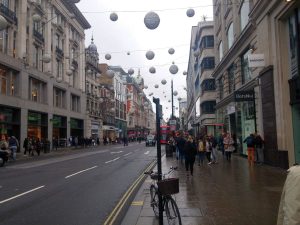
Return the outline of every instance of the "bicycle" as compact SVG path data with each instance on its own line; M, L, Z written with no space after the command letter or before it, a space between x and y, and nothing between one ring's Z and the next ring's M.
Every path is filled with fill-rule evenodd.
M179 179L177 178L165 178L166 176L170 174L175 170L178 168L176 167L171 167L169 171L165 174L162 175L163 179L160 181L158 181L159 176L158 173L155 173L152 171L145 172L146 175L149 175L152 180L150 187L151 206L153 210L156 217L160 216L159 215L159 203L158 194L159 192L162 196L162 200L163 210L165 211L168 222L169 225L182 225L180 213L176 202L173 198L172 195L178 193L179 193Z

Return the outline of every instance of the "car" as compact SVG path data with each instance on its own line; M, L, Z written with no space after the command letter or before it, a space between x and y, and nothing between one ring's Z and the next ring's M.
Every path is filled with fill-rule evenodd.
M155 146L156 144L155 136L153 135L148 135L146 139L146 146Z

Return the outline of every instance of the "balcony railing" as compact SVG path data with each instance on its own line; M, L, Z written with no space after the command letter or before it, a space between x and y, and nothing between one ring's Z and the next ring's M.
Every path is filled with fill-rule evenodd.
M40 42L44 43L44 39L43 34L42 34L38 31L34 29L33 32L33 34L36 40L38 40Z
M12 11L7 7L4 4L0 3L0 11L1 13L8 21L17 25L18 19L17 21L16 13Z
M63 57L64 55L63 50L56 46L56 52L58 56Z

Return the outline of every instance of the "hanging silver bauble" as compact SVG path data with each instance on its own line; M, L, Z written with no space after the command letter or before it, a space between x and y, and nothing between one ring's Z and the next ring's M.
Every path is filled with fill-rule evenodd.
M118 15L117 14L113 12L113 13L110 14L110 20L113 21L117 21L118 19Z
M195 13L194 9L189 9L186 11L186 15L189 17L193 17L195 14Z
M106 54L105 57L106 60L110 60L111 59L111 55L110 54Z
M156 71L155 67L150 67L149 70L149 72L153 74L157 72Z
M175 53L175 50L172 48L171 47L168 51L168 53L172 55L173 54Z
M107 70L106 73L109 78L113 78L114 76L114 71L112 70Z
M155 84L154 87L157 88L160 86L157 84Z
M128 74L132 75L133 73L134 75L134 69L130 68L128 71Z
M168 100L168 102L171 102L171 100Z
M148 86L146 85L143 86L145 87L143 88L148 89Z
M168 107L165 108L168 109Z
M199 50L195 50L197 51L194 51L194 56L197 57L200 55L200 51Z
M178 71L178 67L177 66L173 64L173 65L170 66L169 70L171 74L176 74Z
M181 101L183 99L180 97L178 97L178 101Z
M62 81L62 77L57 77L56 81L59 83L63 82Z
M173 93L174 96L177 96L178 94L177 90L176 92L175 90Z
M98 78L102 75L99 73L97 73L96 76Z
M67 76L71 76L73 73L74 72L70 69L68 69L67 71L66 69L66 74Z
M184 87L184 90L187 91L187 89L188 88Z
M42 58L42 61L45 63L50 63L51 59L51 55L49 54L44 54Z
M0 16L0 31L4 30L6 28L8 24L7 20L1 15Z
M176 110L178 110L178 107L176 107Z
M160 81L162 82L161 83L164 85L168 82L164 79Z
M41 20L41 16L39 14L36 14L32 15L32 20L35 22L40 22Z
M99 100L100 103L103 103L104 101L101 97Z
M147 107L149 104L148 102L145 102L144 105L145 106Z
M183 75L187 75L187 72L185 71L183 71Z
M127 52L127 55L130 55L130 52Z
M153 59L155 55L153 51L150 50L146 52L146 57L148 60L152 60Z
M147 13L144 18L144 23L147 28L151 30L155 29L159 26L160 20L160 19L157 13L156 13L152 11L151 11Z

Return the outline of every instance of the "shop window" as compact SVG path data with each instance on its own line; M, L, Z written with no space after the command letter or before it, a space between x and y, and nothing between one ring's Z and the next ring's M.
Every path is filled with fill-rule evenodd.
M247 81L251 80L252 77L248 62L248 55L250 54L250 50L249 49L246 53L241 56L241 68L242 78L242 82L244 85Z
M80 112L80 97L75 95L71 94L71 111L78 112Z
M245 28L248 23L249 19L250 5L250 4L249 0L244 0L241 7L240 13L240 17L241 31Z
M228 82L229 94L235 91L235 78L234 71L234 67L235 66L231 65L228 70Z
M234 40L233 27L233 23L230 23L229 27L227 31L227 37L228 45L228 49L230 49L233 44Z

